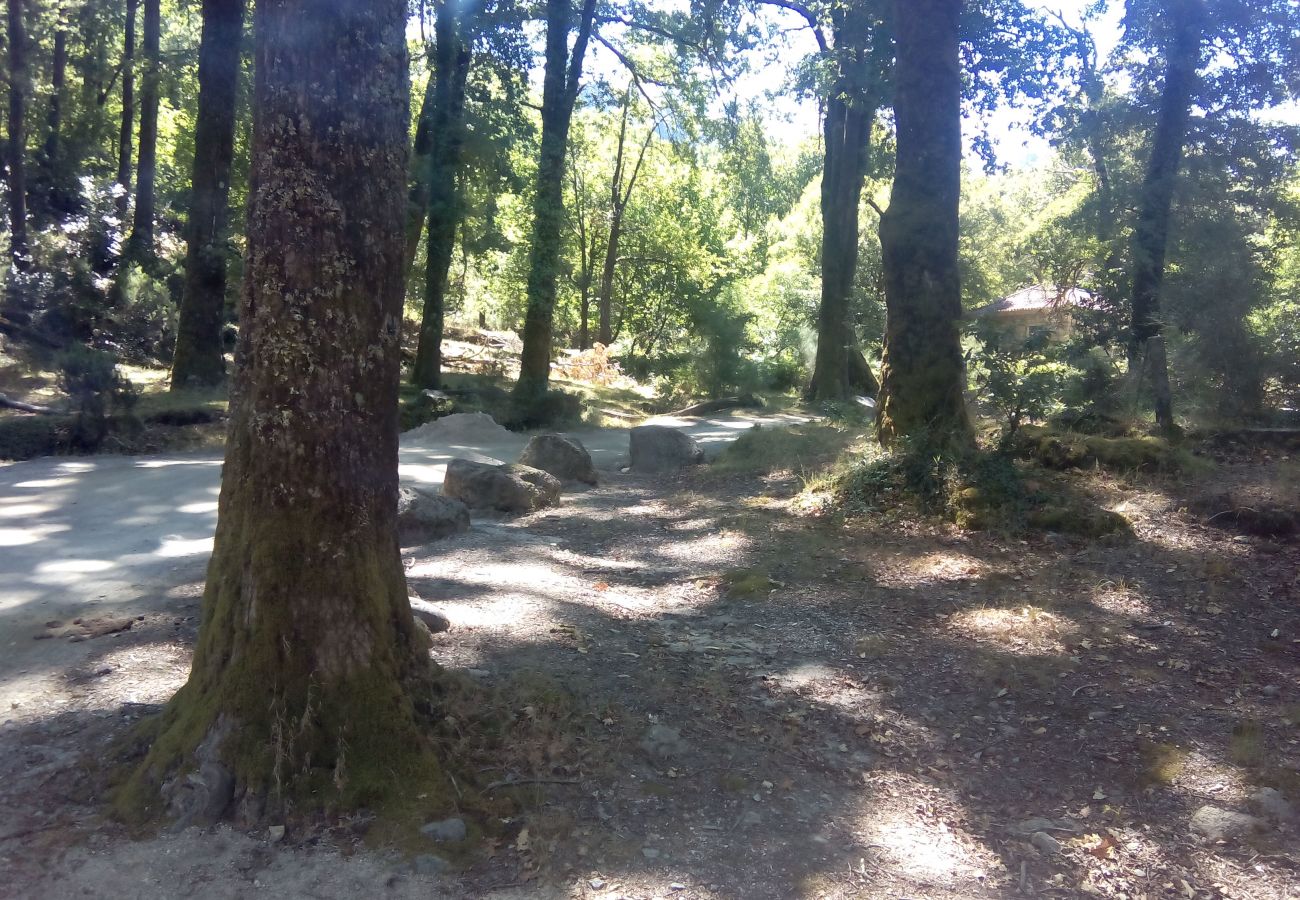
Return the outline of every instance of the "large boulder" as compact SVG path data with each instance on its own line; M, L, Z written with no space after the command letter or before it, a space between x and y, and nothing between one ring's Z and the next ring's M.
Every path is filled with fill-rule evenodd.
M465 504L453 498L413 488L401 487L399 491L397 519L399 538L402 542L426 542L447 537L467 530L470 525L469 511Z
M552 475L542 470L523 465L495 465L458 458L449 462L443 484L443 494L460 501L472 509L488 509L511 513L525 513L559 503L561 482Z
M591 485L597 485L598 476L590 455L579 440L553 433L535 435L530 439L519 459L520 464L544 471L563 481L576 481Z
M645 425L632 428L630 432L630 465L633 470L639 472L662 472L675 470L702 462L703 450L691 436L675 428L657 425Z

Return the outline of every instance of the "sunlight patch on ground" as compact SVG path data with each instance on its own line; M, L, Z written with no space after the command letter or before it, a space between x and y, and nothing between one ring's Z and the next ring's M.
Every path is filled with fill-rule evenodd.
M75 484L75 479L69 478L54 478L52 479L39 479L20 482L13 485L14 488L37 489L41 489L68 486Z
M111 569L115 565L111 561L87 559L68 559L42 563L36 567L36 573L41 574L82 574L100 572Z
M203 514L216 512L218 509L218 501L208 501L188 504L182 506L177 509L178 512L190 514Z
M948 618L948 627L977 642L995 645L1000 649L1023 653L1063 653L1067 651L1066 640L1078 633L1078 626L1071 620L1035 606L1022 606L1010 609L998 608L985 608L959 611Z
M70 526L63 524L51 524L49 525L37 525L24 528L0 528L0 547L12 547L32 544L52 535L69 530Z
M167 558L173 558L197 555L212 552L214 541L212 537L188 539L170 536L163 539L155 555Z
M1138 586L1121 579L1117 581L1104 580L1093 587L1091 594L1091 600L1094 605L1109 612L1120 615L1135 617L1144 617L1150 615L1152 611L1147 598Z
M702 559L711 559L721 564L736 554L743 552L750 546L751 540L741 532L731 531L723 531L715 534L707 534L694 538L680 538L661 548L659 554L666 558L697 564Z
M979 560L959 553L935 552L926 555L911 562L908 567L918 575L930 580L947 581L960 581L982 577L988 573L989 567Z
M25 518L43 515L55 511L57 507L50 504L21 503L16 505L0 506L0 518Z

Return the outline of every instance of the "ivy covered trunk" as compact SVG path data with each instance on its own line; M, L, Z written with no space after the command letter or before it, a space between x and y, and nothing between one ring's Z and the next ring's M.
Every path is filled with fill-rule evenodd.
M821 189L822 239L821 269L822 283L818 320L818 340L813 374L807 391L809 399L820 401L842 400L853 393L850 374L857 340L849 319L849 307L857 267L861 194L869 157L871 130L875 115L872 91L869 43L872 30L863 1L835 6L832 11L836 75L827 101L824 129L824 163Z
M187 248L183 290L170 383L174 390L192 384L219 384L225 377L222 334L227 278L226 233L245 0L204 0L202 7L203 27L199 57L199 92L190 208L187 223Z
M445 303L449 272L462 210L458 183L464 137L464 121L467 81L471 60L471 51L467 29L470 21L457 13L459 5L452 0L441 0L437 7L433 110L429 123L429 149L426 189L427 215L426 262L422 316L412 382L421 388L438 388L441 383L441 345L444 331Z
M10 235L10 253L13 266L20 271L26 269L27 245L27 221L25 162L25 124L27 92L26 25L25 21L26 13L23 0L7 0L9 102L8 107L7 177ZM10 294L15 294L11 278Z
M164 711L150 753L118 799L134 812L160 813L162 800L185 822L218 817L235 808L249 820L282 806L349 808L381 802L391 789L436 771L437 764L420 733L417 699L432 670L409 608L396 532L399 339L402 306L408 106L405 0L257 0L254 140L240 346L213 556L209 566L200 632L189 680Z
M1130 369L1136 367L1140 377L1149 377L1155 402L1155 417L1158 425L1167 432L1173 428L1172 405L1160 308L1160 294L1169 234L1172 202L1188 127L1192 97L1197 80L1205 13L1203 0L1168 0L1164 13L1169 33L1166 44L1166 71L1149 163L1143 184L1133 242L1134 269L1131 300L1132 314L1129 355Z
M897 128L897 160L890 203L880 225L887 315L877 426L881 443L890 444L906 437L936 447L964 447L973 443L972 431L963 398L964 369L959 332L961 311L958 260L958 224L961 154L960 115L961 78L958 37L961 0L896 0L894 7L896 53L894 109Z
M563 179L570 124L595 11L595 0L585 0L579 18L577 36L571 53L568 46L573 0L546 0L546 49L541 116L542 130L535 191L527 289L527 306L522 336L521 369L514 395L525 404L544 394L549 381L554 312L564 230Z
M125 0L125 13L123 47L121 62L121 111L118 140L118 153L116 182L121 191L117 197L116 206L119 220L125 222L129 201L129 194L132 182L133 137L134 131L134 65L136 45L136 23L139 0Z

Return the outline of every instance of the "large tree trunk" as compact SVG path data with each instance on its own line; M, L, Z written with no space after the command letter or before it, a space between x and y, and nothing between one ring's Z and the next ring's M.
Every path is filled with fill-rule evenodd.
M136 181L136 198L132 228L126 251L129 259L150 264L154 257L154 224L156 216L156 188L157 150L160 80L160 0L144 0L142 47L144 70L141 82L141 100L139 146Z
M839 401L853 394L850 375L857 338L847 317L858 261L859 211L862 189L869 158L871 130L875 116L868 51L871 26L862 2L833 8L836 74L827 103L824 127L824 163L821 190L821 208L823 228L821 261L822 287L818 321L818 339L813 375L807 392L810 400Z
M1162 430L1171 431L1174 424L1160 309L1160 290L1163 279L1173 197L1189 123L1190 106L1198 75L1205 13L1203 0L1168 0L1165 11L1171 30L1166 48L1166 72L1149 164L1142 188L1138 218L1133 238L1134 265L1131 304L1130 368L1140 373L1135 383L1149 375L1154 396L1156 422Z
M428 211L425 278L421 327L412 377L413 384L425 388L438 388L441 383L441 344L443 338L448 277L462 208L459 191L459 174L464 136L464 117L467 79L471 61L471 49L466 31L468 22L456 14L456 4L450 0L441 0L436 10L435 105L430 128L431 142L427 183Z
M21 272L27 269L27 226L25 114L28 89L26 25L24 0L8 0L7 7L8 29L8 75L9 85L7 161L10 238L10 255L14 270ZM10 282L11 300L16 297L11 273Z
M543 89L541 145L536 179L527 291L527 303L519 379L514 394L525 405L545 393L549 382L553 324L564 222L563 191L564 164L570 124L595 11L595 0L584 0L572 53L568 47L572 0L547 0L546 56Z
M125 7L124 37L122 61L121 116L119 130L117 175L116 181L120 189L116 204L119 221L125 224L132 181L133 135L135 109L134 94L135 77L134 66L136 43L136 26L139 0L126 0Z
M204 0L202 8L203 26L199 55L199 93L190 209L187 221L187 248L183 290L171 376L172 390L192 384L219 384L225 377L222 333L227 283L226 231L229 215L229 192L233 154L245 0Z
M189 680L164 711L150 754L119 797L119 805L148 813L159 809L159 787L186 822L221 816L234 800L249 819L280 805L354 810L441 775L418 722L422 682L433 672L409 609L396 530L399 344L402 307L408 108L405 0L257 0L254 146L240 347L214 551L210 562L200 631Z
M934 447L968 447L974 439L963 396L964 371L958 324L961 314L958 260L958 223L961 155L960 112L961 78L957 30L962 0L895 0L896 57L894 110L897 127L897 160L890 204L880 223L887 318L878 415L878 437L887 445L906 437Z

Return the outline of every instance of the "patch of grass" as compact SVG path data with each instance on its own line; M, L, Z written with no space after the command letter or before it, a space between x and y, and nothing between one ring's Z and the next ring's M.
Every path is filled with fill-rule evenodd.
M749 598L765 597L780 585L774 581L766 574L752 569L736 569L723 573L721 580L726 587L728 597Z
M1173 744L1151 741L1144 739L1139 742L1138 747L1142 762L1140 777L1142 784L1150 786L1157 785L1166 786L1174 783L1185 767L1188 755L1187 751Z
M1229 742L1229 755L1232 762L1240 767L1253 769L1258 767L1263 763L1265 755L1265 744L1263 730L1260 724L1251 720L1243 720L1234 726Z

